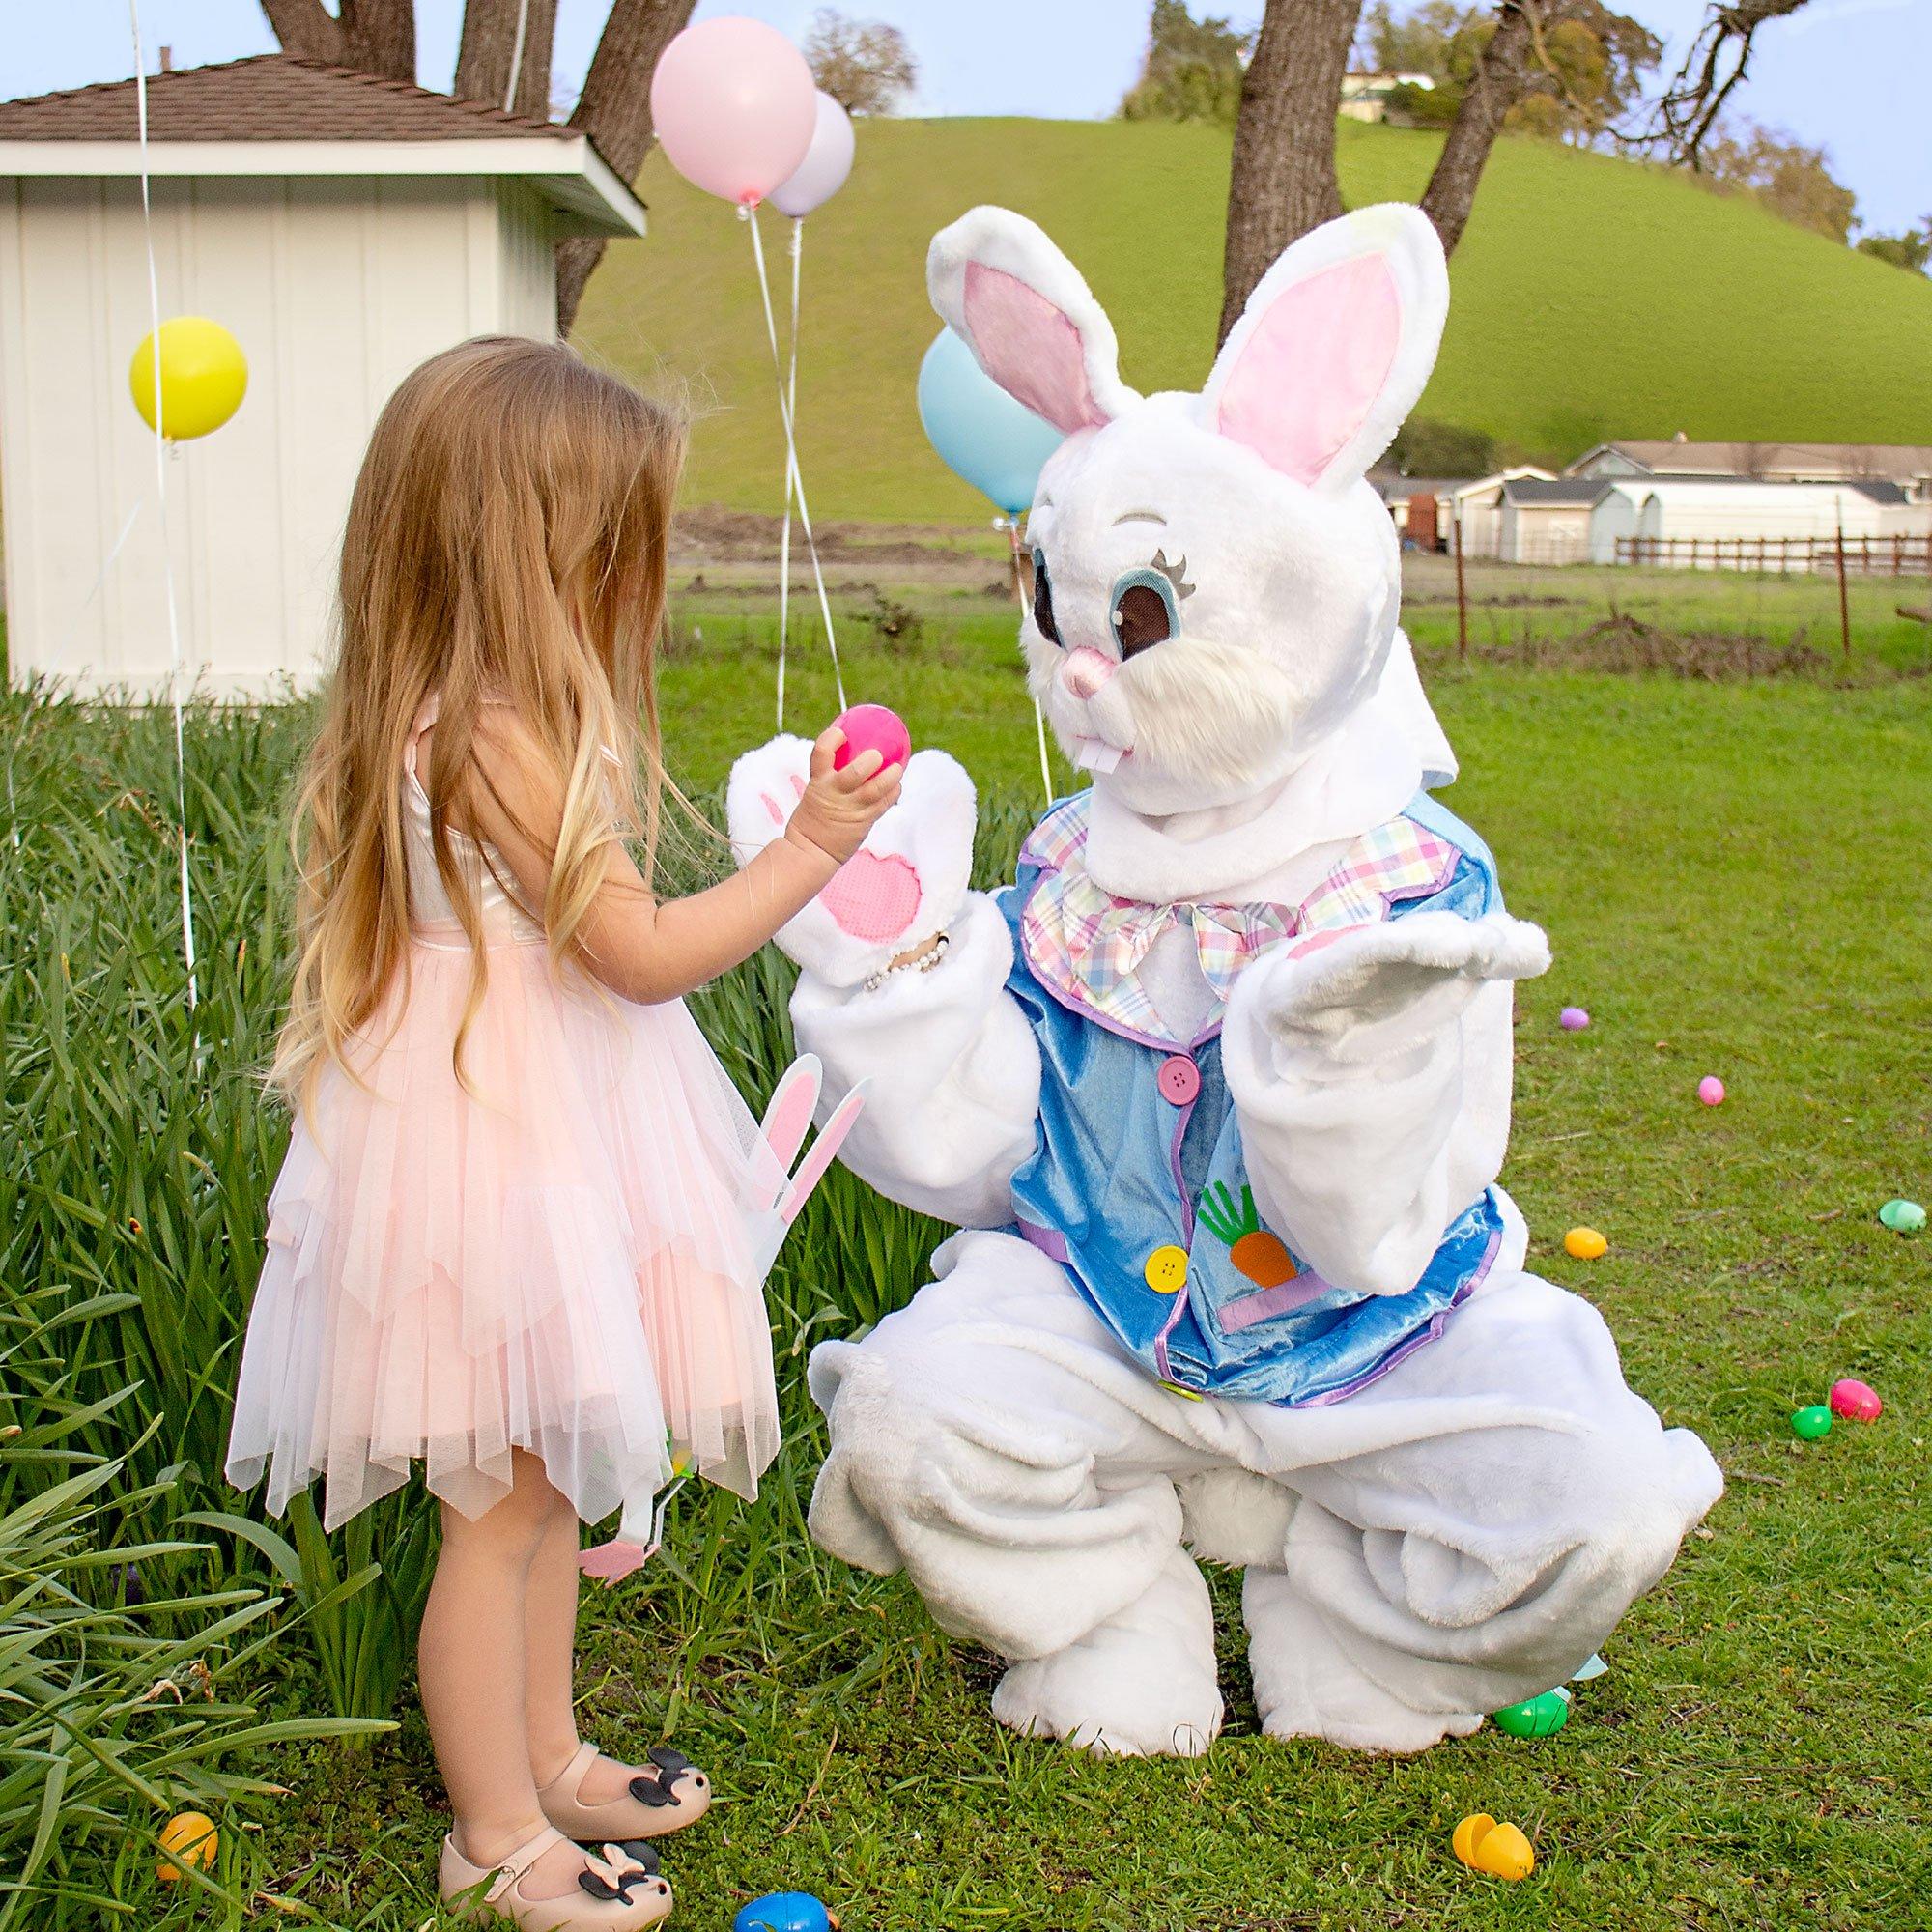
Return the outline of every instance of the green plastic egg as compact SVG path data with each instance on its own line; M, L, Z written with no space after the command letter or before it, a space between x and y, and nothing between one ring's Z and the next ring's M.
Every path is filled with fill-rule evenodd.
M1790 1419L1793 1432L1803 1439L1811 1440L1821 1438L1831 1432L1833 1420L1829 1406L1815 1405L1796 1410Z
M1492 1721L1506 1734L1520 1738L1543 1738L1561 1730L1567 1722L1570 1713L1570 1702L1560 1691L1550 1690L1520 1703L1509 1706L1492 1714Z
M1887 1201L1880 1209L1878 1218L1885 1227L1895 1232L1916 1234L1926 1226L1926 1210L1919 1203L1901 1198Z

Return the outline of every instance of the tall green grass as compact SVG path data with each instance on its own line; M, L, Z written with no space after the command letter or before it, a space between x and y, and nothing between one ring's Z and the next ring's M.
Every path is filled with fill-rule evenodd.
M151 1832L180 1804L214 1808L266 1788L257 1772L265 1746L300 1735L362 1735L393 1704L427 1537L418 1503L366 1524L340 1553L298 1519L294 1548L233 1516L220 1477L237 1350L283 1129L258 1089L283 971L274 908L284 879L275 806L303 731L301 713L190 717L188 821L194 855L198 1002L190 1010L175 882L173 741L166 718L13 694L0 703L0 897L7 926L0 992L0 1120L10 1156L0 1170L0 1862L19 1857L0 1923L99 1925L152 1886ZM292 1656L305 1653L335 1715L257 1721L254 1701L284 1696ZM222 1868L191 1886L219 1890Z
M0 1427L10 1427L0 1496L19 1509L0 1523L0 1558L24 1591L17 1642L0 1647L26 1674L13 1719L0 1708L0 1833L27 1833L29 1879L78 1858L93 1874L74 1895L117 1883L91 1829L139 1832L148 1811L261 1788L198 1768L213 1748L251 1749L295 1731L264 1730L228 1701L173 1720L188 1743L81 1747L94 1779L67 1771L43 1735L49 1725L119 1738L148 1688L193 1652L221 1694L244 1681L326 1713L352 1736L397 1710L437 1548L435 1505L410 1485L327 1537L307 1497L274 1524L221 1478L235 1371L287 1121L260 1084L286 981L284 802L311 723L308 706L187 716L187 808L196 958L191 1007L178 896L172 725L166 717L26 693L0 701L0 901L8 917L0 1001L5 1134L12 1153L0 1180ZM921 1279L938 1230L836 1172L810 1204L786 1254L841 1258L838 1269L783 1262L770 1285L778 1346L792 1360L827 1328L878 1320ZM699 994L694 1005L732 1074L755 1102L791 1057L788 966L769 950ZM777 1493L771 1537L745 1542L722 1504L691 1510L678 1565L725 1614L751 1600L762 1548L806 1548L796 1477ZM1009 869L1026 820L1016 806L989 809L981 836L988 867ZM689 887L718 849L692 838L672 842L668 887ZM124 1659L123 1673L97 1679L77 1660L107 1650ZM66 1690L37 1659L48 1644L74 1662ZM107 1774L123 1803L92 1789Z

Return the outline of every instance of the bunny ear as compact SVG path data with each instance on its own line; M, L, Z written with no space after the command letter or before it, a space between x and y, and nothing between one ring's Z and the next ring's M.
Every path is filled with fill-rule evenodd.
M1356 481L1382 451L1420 394L1433 368L1449 299L1446 266L1437 234L1419 208L1386 203L1354 213L1316 230L1290 247L1264 276L1220 353L1203 396L1208 422L1221 434L1253 449L1279 471L1308 486L1339 487Z
M928 254L927 282L933 307L972 350L982 370L1010 396L1067 434L1103 425L1139 398L1119 381L1117 341L1107 317L1071 263L1035 222L1004 209L980 206L934 236Z

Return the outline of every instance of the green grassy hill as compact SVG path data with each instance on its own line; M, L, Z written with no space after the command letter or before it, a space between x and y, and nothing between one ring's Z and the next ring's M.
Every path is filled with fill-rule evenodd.
M1455 298L1439 366L1417 414L1484 430L1525 456L1563 461L1606 436L1932 442L1932 284L1782 223L1760 207L1652 168L1515 138L1498 144L1452 270ZM1212 354L1228 167L1228 138L1205 127L1012 120L862 123L852 181L806 228L800 413L806 477L818 517L978 520L985 507L932 456L916 418L916 365L938 325L924 298L923 257L930 234L977 201L1003 202L1038 219L1078 264L1116 321L1127 381L1143 388L1199 385ZM689 499L775 511L780 505L781 451L769 355L747 233L725 206L689 187L654 154L639 185L652 209L651 239L614 248L588 289L578 335L586 347L637 378L686 384L703 416L695 435ZM1341 124L1343 190L1351 204L1419 195L1438 145L1433 134ZM783 328L788 222L768 215L764 229Z

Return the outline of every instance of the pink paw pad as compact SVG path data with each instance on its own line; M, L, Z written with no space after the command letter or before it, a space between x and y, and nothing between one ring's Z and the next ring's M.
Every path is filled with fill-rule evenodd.
M902 934L915 919L922 899L919 876L913 866L901 855L882 855L861 850L839 869L819 896L840 931L863 942L879 943Z

